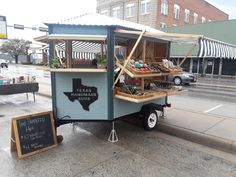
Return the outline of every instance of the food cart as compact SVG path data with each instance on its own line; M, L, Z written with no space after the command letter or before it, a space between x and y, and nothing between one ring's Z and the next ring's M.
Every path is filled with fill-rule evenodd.
M188 35L168 34L146 26L113 18L95 14L90 14L71 19L58 23L47 23L49 30L49 34L35 39L36 40L49 43L49 54L51 70L52 98L52 106L56 127L65 124L80 121L111 121L113 126L109 141L113 142L117 140L114 128L114 121L127 115L138 113L143 117L145 129L150 130L154 128L157 123L160 116L164 114L164 108L172 106L168 102L168 96L178 94L186 91L175 87L167 81L168 75L174 74L182 71L180 67L174 65L169 61L171 42L186 42L193 43L193 46L197 45L199 35Z

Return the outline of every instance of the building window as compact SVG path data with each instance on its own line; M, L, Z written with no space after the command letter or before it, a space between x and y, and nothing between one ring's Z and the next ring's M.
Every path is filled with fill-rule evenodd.
M202 23L205 23L206 21L205 17L202 17Z
M197 24L198 22L198 14L196 13L194 13L194 24Z
M168 0L163 0L161 6L161 14L166 15L168 15Z
M100 14L105 15L109 15L108 10L102 10L101 9Z
M120 7L116 7L112 8L112 17L116 18L120 18Z
M131 4L127 4L126 7L126 17L133 17L134 15L134 7L135 7L133 3Z
M184 21L187 23L189 23L190 11L187 9L185 9Z
M141 15L149 14L150 12L150 0L141 0Z
M160 24L160 28L166 28L167 27L166 23L161 22Z
M179 19L180 10L180 6L176 4L174 4L174 17L175 19Z

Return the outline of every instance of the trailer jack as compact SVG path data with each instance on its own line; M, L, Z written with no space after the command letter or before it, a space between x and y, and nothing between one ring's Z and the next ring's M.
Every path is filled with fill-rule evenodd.
M114 127L114 121L112 121L112 129L109 136L108 141L113 143L118 142L118 138Z

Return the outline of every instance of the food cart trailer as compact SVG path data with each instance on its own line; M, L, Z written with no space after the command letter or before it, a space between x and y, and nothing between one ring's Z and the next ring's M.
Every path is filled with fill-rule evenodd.
M142 25L96 14L89 14L57 23L45 23L48 27L49 31L48 35L36 38L35 40L49 43L49 54L51 70L52 100L52 106L56 127L65 124L80 121L111 121L113 126L109 141L113 142L117 140L114 128L114 121L127 115L138 113L143 117L145 129L150 130L154 128L158 121L159 116L164 113L164 107L170 107L168 101L168 96L184 92L184 90L178 88L176 89L172 84L167 82L168 75L174 74L182 72L181 68L169 61L171 42L184 42L191 43L196 46L201 35L193 35L168 34L152 28Z

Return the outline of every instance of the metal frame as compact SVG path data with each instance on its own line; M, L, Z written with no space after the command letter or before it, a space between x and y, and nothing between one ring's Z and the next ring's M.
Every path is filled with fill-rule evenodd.
M107 44L108 48L107 55L108 55L107 72L108 90L108 120L113 120L114 118L114 104L113 95L113 91L112 86L113 88L114 68L114 50L115 40L114 29L112 28L108 28L107 40L108 40Z

